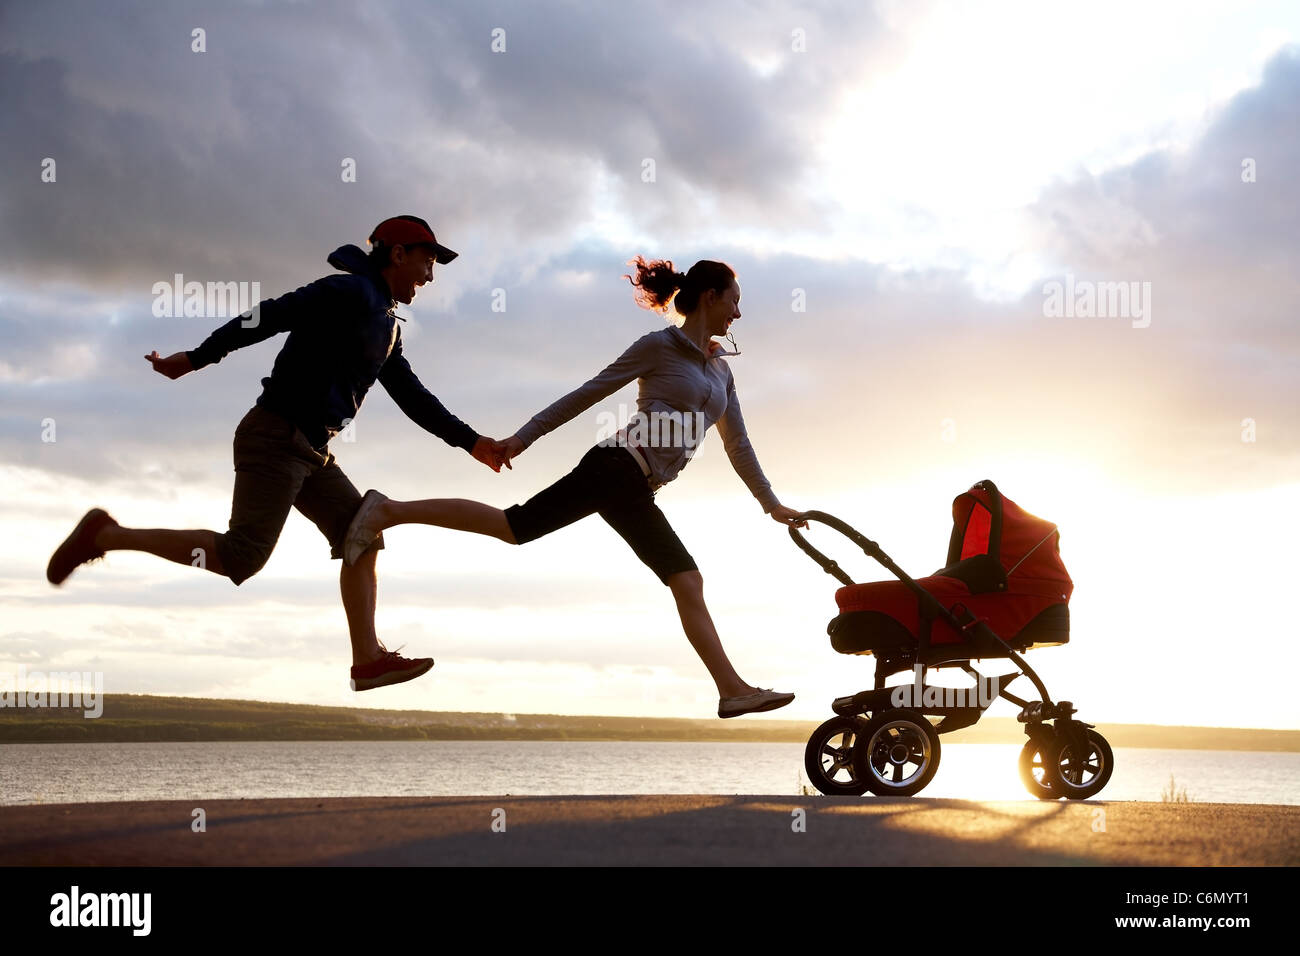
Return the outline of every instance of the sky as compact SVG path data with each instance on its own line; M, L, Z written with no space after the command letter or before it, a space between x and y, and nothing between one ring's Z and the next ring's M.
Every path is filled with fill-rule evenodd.
M944 564L953 497L985 477L1026 510L1057 523L1073 591L1071 643L1030 655L1050 691L1092 721L1296 728L1297 626L1289 610L1300 509L1300 346L1296 310L1300 271L1300 9L1291 3L646 3L630 8L562 3L0 3L0 578L0 670L102 672L105 690L432 710L711 717L717 694L682 633L669 592L595 516L524 547L428 527L391 529L380 562L378 633L389 647L438 660L430 676L359 696L347 689L348 637L327 543L294 513L269 564L243 586L145 555L115 552L54 590L42 577L48 556L89 506L103 506L126 526L225 529L231 488L230 440L283 340L266 341L174 382L155 374L142 356L194 348L226 317L157 315L157 282L242 282L272 298L332 272L325 257L393 214L421 215L459 256L403 312L406 355L426 386L480 433L503 438L667 320L636 307L623 274L632 255L731 263L743 290L732 367L754 450L783 505L839 515L918 577ZM714 436L657 500L701 568L711 613L742 677L799 696L775 717L823 719L833 698L871 686L874 660L835 654L826 636L836 586L757 505ZM541 440L499 476L415 426L377 386L334 455L356 485L402 498L469 497L503 507L524 500L574 467L611 412L626 419L636 400L632 385ZM833 532L815 527L808 535L861 582L890 576Z

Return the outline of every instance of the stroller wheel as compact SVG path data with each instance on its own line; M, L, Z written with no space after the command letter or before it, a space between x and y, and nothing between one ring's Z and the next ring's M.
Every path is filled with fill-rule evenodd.
M1063 795L1053 790L1046 780L1046 773L1043 762L1043 751L1050 748L1050 743L1035 739L1030 739L1024 744L1019 757L1019 771L1022 782L1030 794L1042 800L1057 800ZM1053 736L1049 739L1054 742Z
M1087 729L1088 752L1082 760L1077 759L1068 743L1058 733L1043 753L1044 767L1044 782L1057 795L1072 799L1086 799L1101 791L1108 782L1113 771L1113 754L1110 746L1103 736L1092 729Z
M867 791L867 785L858 778L854 765L854 749L868 721L859 717L837 716L826 721L817 728L811 736L805 749L805 770L810 781L822 794L859 796Z
M880 796L911 796L923 789L933 778L940 761L940 743L938 735L930 721L918 712L907 709L881 710L869 721L855 750L855 774L872 792Z

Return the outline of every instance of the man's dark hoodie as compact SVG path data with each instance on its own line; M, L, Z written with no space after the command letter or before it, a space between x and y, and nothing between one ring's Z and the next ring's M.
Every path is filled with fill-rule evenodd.
M450 444L470 452L480 435L446 409L419 381L403 354L395 302L383 276L372 269L365 253L355 245L344 245L329 256L327 262L344 273L327 276L280 297L263 301L252 313L234 319L214 331L199 347L187 353L195 370L219 361L233 350L260 342L280 332L289 332L256 403L294 423L316 448L321 449L355 416L369 388L378 380L409 419Z

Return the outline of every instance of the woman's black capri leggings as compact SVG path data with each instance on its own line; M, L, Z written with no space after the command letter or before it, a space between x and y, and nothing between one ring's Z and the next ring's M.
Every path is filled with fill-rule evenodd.
M521 544L534 540L596 512L631 546L641 561L651 568L665 585L672 574L698 569L696 564L654 501L654 495L638 463L626 449L614 444L600 444L590 449L572 471L522 504L506 508L505 515L516 541Z

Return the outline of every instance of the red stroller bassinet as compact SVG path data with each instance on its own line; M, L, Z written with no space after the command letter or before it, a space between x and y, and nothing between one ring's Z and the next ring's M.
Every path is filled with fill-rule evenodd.
M1074 586L1059 555L1059 532L1054 524L1031 515L1000 494L991 482L980 482L953 500L953 527L944 568L914 582L960 618L963 607L1016 650L1067 643L1069 631L1068 601ZM932 666L947 660L1008 656L1004 644L980 639L985 634L969 625L957 630L943 616L927 617L924 603L904 580L845 585L835 593L841 614L829 627L833 649L844 654L882 654L886 659L924 642L927 625L930 651L922 662ZM903 666L910 667L913 659L905 652Z

